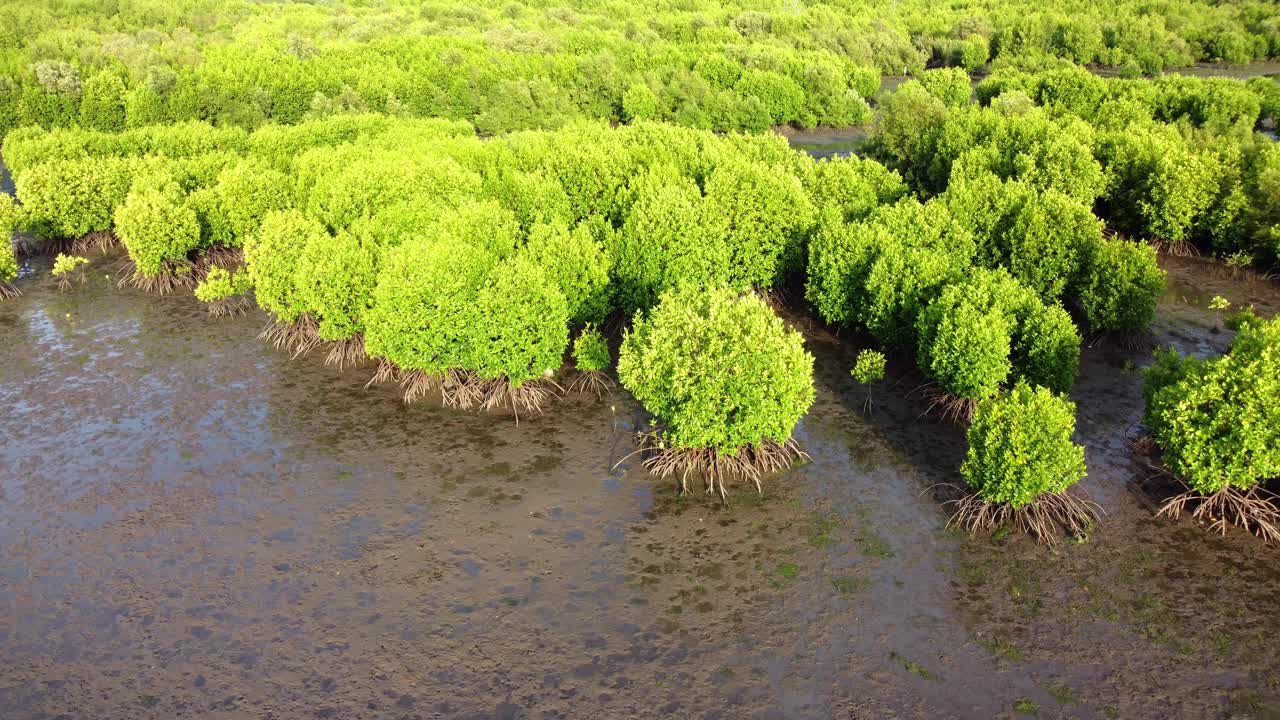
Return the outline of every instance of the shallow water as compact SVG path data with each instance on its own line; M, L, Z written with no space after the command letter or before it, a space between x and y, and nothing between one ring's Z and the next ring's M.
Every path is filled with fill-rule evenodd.
M1111 347L1087 348L1076 396L1091 471L1083 486L1109 512L1090 542L1049 551L1023 540L966 539L945 529L946 512L928 488L957 481L964 440L957 428L923 419L910 358L894 358L869 416L846 371L862 340L837 337L795 314L817 359L817 402L796 433L814 461L768 484L763 498L740 490L730 508L700 496L685 499L635 466L629 435L648 418L624 392L602 402L573 397L516 426L510 419L401 403L392 387L363 388L370 370L329 370L316 356L290 360L255 339L262 315L212 321L189 294L160 298L115 288L111 258L98 258L81 286L59 294L42 258L26 265L20 298L0 305L0 493L0 704L12 717L127 718L213 717L556 717L839 718L1011 716L1020 698L1037 704L1040 717L1199 717L1280 705L1273 625L1280 596L1274 552L1237 533L1220 539L1190 525L1151 518L1126 443L1141 410L1136 370L1148 354ZM1174 282L1161 307L1156 336L1190 351L1213 352L1228 341L1206 303L1214 293L1274 313L1280 302L1273 284L1233 278L1191 261L1169 261Z

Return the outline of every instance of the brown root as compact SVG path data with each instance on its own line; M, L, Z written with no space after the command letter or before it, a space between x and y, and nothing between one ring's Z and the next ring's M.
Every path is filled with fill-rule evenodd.
M1190 489L1171 498L1155 514L1178 519L1190 506L1192 521L1207 525L1208 529L1225 535L1229 527L1239 527L1252 533L1267 542L1280 542L1280 507L1276 502L1279 496L1259 486L1243 490L1230 486L1207 496L1202 495Z
M567 392L593 393L598 397L612 393L615 387L615 383L608 376L605 372L596 370L579 371L568 386Z
M363 336L359 333L353 337L334 342L325 358L325 366L335 366L339 369L349 366L354 367L362 367L368 358L365 351Z
M402 371L398 372L394 369L390 371L393 377L397 377L402 390L405 403L411 403L425 396L439 385L441 381L440 376L420 370ZM375 379L383 372L384 366L380 363ZM393 369L394 365L387 363Z
M151 293L163 295L169 294L179 288L193 288L199 280L190 261L166 261L164 270L155 275L148 275L139 271L131 258L125 257L117 266L117 272L121 277L117 287L133 287Z
M1063 532L1074 537L1084 536L1101 515L1101 506L1065 491L1060 493L1043 493L1030 503L1016 508L1007 503L994 503L983 500L977 493L946 503L955 505L956 510L948 522L948 527L959 527L972 534L982 531L992 531L1004 526L1033 536L1037 541L1050 546L1056 545Z
M923 392L924 398L930 402L929 406L921 413L921 417L935 415L948 422L967 424L971 422L979 401L975 399L956 396L946 392L936 385L931 384L924 387Z
M1150 241L1158 253L1169 255L1175 257L1200 257L1200 251L1191 243L1184 240L1177 241L1163 240L1156 239Z
M290 353L292 358L296 358L319 346L322 342L319 336L319 324L310 315L303 313L291 322L283 322L277 321L270 324L260 333L258 337L271 343L274 348L285 350Z
M42 240L26 235L21 235L13 238L15 253L19 258L29 258L43 256L55 256L59 254L77 254L75 250L77 239L69 238L59 238Z
M59 277L57 285L60 292L64 292L71 288L71 283L69 275L65 274Z
M440 379L439 385L442 403L448 407L463 409L471 409L480 405L484 400L482 383L472 372L461 370L451 369L444 372Z
M383 357L378 357L375 372L365 386L366 389L372 386L394 381L400 373L395 364Z
M6 300L15 298L21 295L20 289L7 282L0 282L0 300Z
M663 478L679 477L682 494L689 492L689 479L700 476L704 482L704 493L718 492L722 500L727 502L727 482L753 483L758 492L762 492L762 477L766 474L785 470L798 461L811 459L791 437L782 444L768 437L757 443L743 445L733 454L722 453L712 448L673 448L665 446L659 432L639 433L638 443L644 456L643 466L651 473Z
M238 295L219 299L208 303L208 313L210 317L227 317L240 315L246 313L252 306L252 301L247 297L243 295Z
M94 231L80 237L71 242L69 248L71 253L77 255L83 255L95 250L104 255L119 245L119 238L110 230Z
M210 269L216 267L226 270L233 270L244 265L244 254L241 248L221 246L215 246L206 249L193 263L195 272L202 278L207 275Z
M478 393L481 397L480 408L484 410L510 409L518 423L521 412L528 413L542 413L544 404L552 401L557 395L565 392L563 388L549 378L537 378L526 381L515 387L505 378L478 380Z

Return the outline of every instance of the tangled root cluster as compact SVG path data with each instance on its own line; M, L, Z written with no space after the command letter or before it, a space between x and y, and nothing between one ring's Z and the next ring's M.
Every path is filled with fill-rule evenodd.
M1159 448L1152 435L1144 434L1132 442L1131 447L1139 462L1154 473L1149 479L1162 478L1172 481L1173 487L1182 489L1170 495L1168 485L1158 490L1148 487L1148 491L1165 497L1163 504L1156 510L1156 516L1179 519L1184 512L1190 511L1192 520L1224 535L1230 527L1240 527L1267 542L1280 542L1280 496L1260 485L1244 490L1230 486L1206 496L1192 489L1185 481L1156 458Z
M993 531L1004 526L1031 535L1039 542L1055 546L1063 533L1075 537L1083 536L1101 515L1101 508L1097 503L1077 497L1065 491L1060 493L1043 493L1032 502L1016 508L1009 504L988 502L975 493L947 503L955 505L955 511L948 523L948 527L959 527L968 532Z
M230 271L242 267L245 263L243 249L223 246L214 246L205 250L193 264L193 269L202 279L207 275L209 270L215 267Z
M247 297L243 295L237 295L219 299L208 303L207 304L208 313L210 317L225 317L241 315L247 312L253 305L252 301Z
M70 254L85 255L92 251L96 251L104 255L118 246L120 241L112 230L94 231L73 240L69 245Z
M363 334L357 334L349 338L332 342L325 359L325 366L336 366L339 370L348 367L361 367L368 359L365 349Z
M165 295L173 292L179 288L194 288L201 278L195 271L194 265L188 261L166 261L164 269L158 274L150 275L140 272L132 259L126 256L117 264L117 272L121 277L117 287L133 287L151 293Z
M611 393L616 386L604 371L594 370L578 372L568 386L567 392L593 393L598 397Z
M1177 519L1191 506L1191 519L1202 524L1206 524L1209 530L1225 535L1229 527L1239 527L1252 533L1267 542L1280 542L1280 497L1258 485L1245 491L1229 486L1208 496L1202 495L1190 489L1171 498L1156 512L1157 516L1165 516Z
M922 394L929 404L921 416L936 415L945 421L960 424L967 424L971 422L979 401L975 399L956 396L946 392L939 386L932 384L923 387Z
M405 403L415 402L437 391L444 406L457 409L510 410L518 422L521 414L541 413L545 405L566 390L549 378L538 378L526 381L516 388L506 378L482 378L470 371L451 369L441 373L430 373L420 370L402 370L384 358L379 358L374 374L365 387L393 381L399 383Z
M258 339L268 341L278 350L285 350L290 353L292 358L296 358L323 344L319 334L319 323L312 317L306 313L299 315L293 322L285 322L275 321L270 324L259 334Z
M1155 239L1150 241L1158 253L1164 254L1176 257L1199 257L1201 252L1190 242L1183 240L1176 241Z
M714 449L666 447L657 431L639 434L640 451L645 455L643 466L651 473L662 478L678 477L682 493L689 493L689 479L696 477L703 478L705 494L716 492L727 502L729 483L753 482L758 492L762 492L763 475L784 470L798 461L809 460L810 456L790 437L783 444L767 437L759 443L743 445L733 454L722 453Z
M0 282L0 300L5 300L15 298L21 295L20 289L7 282Z

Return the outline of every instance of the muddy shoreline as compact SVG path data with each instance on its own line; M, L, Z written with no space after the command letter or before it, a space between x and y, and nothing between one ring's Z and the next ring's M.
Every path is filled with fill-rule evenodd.
M4 403L2 468L0 701L16 718L577 717L819 718L1014 717L1034 704L1038 717L1259 717L1280 707L1277 645L1264 633L1280 609L1280 577L1273 550L1237 532L1222 540L1186 523L1155 520L1137 489L1126 439L1141 413L1138 371L1150 354L1111 346L1086 347L1075 395L1091 473L1081 486L1108 511L1091 541L1052 552L1022 539L968 539L945 528L946 512L928 489L957 481L964 440L957 428L921 418L911 358L893 358L870 415L846 369L865 338L836 336L796 313L817 361L818 400L797 434L815 461L769 484L763 498L740 492L728 509L702 496L682 499L625 458L646 415L623 391L604 402L570 398L528 422L401 403L393 387L363 389L369 371L325 369L319 356L292 361L254 339L265 315L211 321L189 294L159 298L115 287L110 258L96 258L84 286L59 294L40 257L27 263L22 297L0 306L0 402ZM1153 330L1159 342L1206 354L1226 346L1207 298L1218 293L1272 315L1280 304L1274 284L1240 278L1200 261L1168 259L1171 284Z

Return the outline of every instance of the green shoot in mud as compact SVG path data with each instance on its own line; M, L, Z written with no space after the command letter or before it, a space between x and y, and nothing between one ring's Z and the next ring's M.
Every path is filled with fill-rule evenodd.
M864 411L869 413L872 405L872 393L871 384L883 380L886 373L886 358L883 352L869 349L864 349L856 355L855 364L850 373L856 382L867 386L867 393L864 405Z
M1280 542L1280 505L1267 484L1280 476L1280 319L1264 320L1248 311L1234 315L1227 323L1239 332L1225 355L1207 360L1181 356L1172 350L1158 351L1153 366L1146 371L1143 394L1146 405L1144 420L1160 453L1158 469L1185 489L1167 500L1157 513L1177 518L1190 508L1192 518L1223 534L1232 526L1241 527L1271 542Z
M607 370L613 362L607 342L598 329L592 324L588 324L575 339L572 350L573 361L577 374L568 386L568 391L575 392L593 393L598 397L613 391L614 384L607 374Z
M89 259L81 256L71 256L59 254L55 259L51 274L58 279L58 286L60 291L64 291L70 288L73 276L80 282L84 282L85 278L82 266L89 264Z
M1075 427L1074 404L1044 388L1020 381L1009 393L980 402L967 433L970 450L960 470L974 493L952 502L957 507L949 523L972 532L996 529L1006 524L1047 544L1055 545L1063 531L1075 535L1087 532L1100 514L1097 505L1067 492L1085 474L1084 449L1070 440Z
M687 285L665 293L657 307L637 320L624 339L617 369L623 385L658 418L662 429L640 435L645 468L662 477L678 477L682 492L688 492L691 477L703 477L706 493L717 492L726 500L728 482L752 482L760 491L762 477L807 457L790 435L814 400L813 357L804 349L801 335L784 324L761 298L724 289L704 289Z

